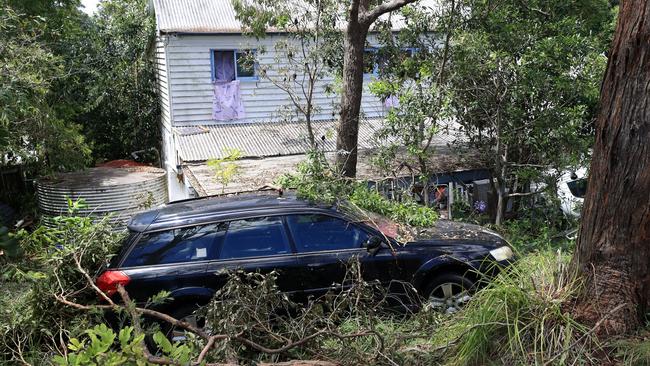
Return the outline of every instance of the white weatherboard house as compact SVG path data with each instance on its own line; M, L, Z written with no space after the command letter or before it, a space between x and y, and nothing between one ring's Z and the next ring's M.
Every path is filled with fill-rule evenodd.
M162 111L163 160L168 174L170 201L197 195L215 193L211 172L205 163L209 159L222 157L225 148L236 148L243 152L243 157L258 159L241 162L249 167L249 184L264 170L277 172L293 164L297 160L272 160L279 156L294 156L305 153L308 148L305 124L288 122L282 110L293 106L287 94L276 87L257 72L264 63L277 64L273 45L287 36L281 33L269 33L265 39L255 39L244 35L230 0L153 0L157 31L154 53ZM326 93L325 85L332 82L334 78L327 78L315 88L315 99L319 109L314 119L316 134L322 141L323 149L333 151L335 147L334 129L337 116L335 104L339 102L340 96ZM362 113L369 121L381 119L387 111L382 102L370 94L365 85L362 101ZM374 122L364 122L360 128L360 148L369 148ZM249 52L257 52L258 64L255 68L242 56ZM263 176L258 183L270 183Z

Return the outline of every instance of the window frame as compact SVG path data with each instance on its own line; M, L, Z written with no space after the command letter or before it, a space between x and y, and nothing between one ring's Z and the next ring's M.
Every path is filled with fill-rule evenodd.
M314 211L310 212L304 211L306 212L286 213L283 218L286 228L286 229L292 243L294 252L296 256L314 255L324 253L336 253L355 252L366 249L362 244L359 248L339 249L333 249L317 251L303 252L298 251L298 247L292 231L288 221L288 216L309 215L320 215L340 220L345 222L349 225L353 226L365 233L370 237L376 236L375 230L370 230L364 225L350 220L344 216L335 215L320 211Z
M254 219L259 219L271 217L279 217L280 226L284 233L289 249L289 253L280 253L267 255L243 257L227 258L220 258L223 247L223 244L218 250L216 259L210 260L210 262L218 262L241 261L264 258L274 258L286 256L295 256L297 252L294 242L286 222L284 213L276 213L274 214L267 214L248 216L237 217L222 221L228 223L224 238L225 243L230 227L230 224L234 221L238 221Z
M211 219L191 224L182 224L161 228L139 232L134 236L116 265L110 269L132 269L156 267L163 267L171 265L178 266L183 266L221 262L225 263L235 261L259 260L261 258L298 257L296 256L314 255L322 253L334 253L366 250L363 246L359 248L343 249L323 251L305 252L298 252L293 235L287 221L287 216L292 215L310 215L315 214L327 216L342 220L357 227L365 232L370 236L378 236L383 237L383 235L373 228L362 223L354 221L344 215L318 209L302 209L294 210L289 209L282 212L271 212L263 210L256 212L248 212L240 216L236 215ZM189 227L225 223L229 224L231 221L258 218L262 217L280 217L291 251L290 253L251 257L223 259L208 259L197 261L179 262L171 264L157 264L138 266L123 267L123 264L144 234L148 234L171 230L187 228ZM218 255L220 255L221 248L218 248Z
M238 76L237 58L237 54L240 53L250 52L254 55L258 54L257 53L257 49L235 49L237 48L228 49L210 48L211 81L216 82L215 57L215 52L230 52L232 53L235 76L234 80L247 81L258 81L259 79L258 64L256 60L253 66L254 72L253 76Z
M190 265L204 263L216 260L214 259L207 259L169 263L148 264L135 266L122 266L145 234L154 234L167 231L178 230L200 226L215 225L224 223L229 224L230 220L218 220L216 221L202 222L193 224L181 225L147 231L147 230L139 232L131 238L128 246L123 253L115 267L111 267L111 269L131 269L168 266L173 265Z
M178 262L171 265L190 265L202 263L235 261L270 257L291 256L296 254L296 249L284 217L288 214L284 212L275 212L271 213L263 212L253 213L240 216L232 216L190 224L183 224L139 232L134 236L115 267L110 267L113 269L130 269L168 266L171 264L156 264L124 267L123 264L133 250L144 234L150 234L172 230L187 228L197 226L201 226L225 223L228 225L225 236L227 235L229 224L233 221L267 217L279 217L282 224L282 228L286 235L291 253L268 255L264 256L221 259L219 258L196 261ZM217 256L220 256L221 248L218 248Z
M378 66L379 66L375 59L374 64L373 62L373 67L372 72L369 73L365 72L365 65L363 65L364 69L364 73L363 74L364 78L368 79L372 77L373 76L377 77L379 75L378 70L379 70ZM374 54L375 58L376 58L377 55L379 51L379 47L367 47L365 48L364 49L364 57L366 52L369 52Z

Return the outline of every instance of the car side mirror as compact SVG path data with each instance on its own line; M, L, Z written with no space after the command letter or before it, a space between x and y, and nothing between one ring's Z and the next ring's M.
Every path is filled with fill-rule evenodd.
M382 238L381 238L377 236L373 236L368 239L368 240L365 245L366 248L368 252L372 255L376 255L377 253L381 248L383 242Z

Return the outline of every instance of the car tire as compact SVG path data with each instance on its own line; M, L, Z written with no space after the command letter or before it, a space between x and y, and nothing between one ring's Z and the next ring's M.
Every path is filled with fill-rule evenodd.
M192 301L193 302L173 303L160 310L162 312L176 319L187 321L192 325L193 321L187 319L192 316L196 317L195 313L202 305L199 303ZM173 343L177 341L183 342L181 331L177 331L174 326L164 321L156 319L151 321L153 321L157 323L161 332ZM158 346L153 340L152 336L146 336L145 341L146 345L150 352L155 355L160 353ZM196 327L204 327L204 321L195 318Z
M201 308L202 305L198 303L192 303L179 306L176 310L171 311L169 315L179 320L187 322L192 325L199 328L205 328L205 319L196 314L196 311ZM184 330L179 330L170 324L167 323L161 328L166 336L173 342L178 341L184 341L181 339L174 339L180 337ZM178 334L174 334L174 332L178 332Z
M424 291L424 295L423 304L425 308L429 308L435 311L446 313L454 313L458 311L469 301L476 286L474 282L466 277L456 273L446 273L433 278Z

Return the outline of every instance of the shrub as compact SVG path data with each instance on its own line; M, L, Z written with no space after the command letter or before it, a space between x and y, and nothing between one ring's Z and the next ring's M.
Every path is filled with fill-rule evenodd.
M499 227L494 228L498 231L506 238L519 253L542 252L552 250L561 250L565 252L571 252L575 245L575 240L576 230L565 230L560 227L551 225L543 221L527 218L506 221Z
M31 233L25 231L19 232L16 236L25 254L23 258L6 264L0 272L1 283L0 304L4 310L0 313L0 363L28 359L37 364L45 362L42 354L54 354L60 351L69 337L102 321L102 314L82 312L65 305L56 300L56 296L64 295L69 298L82 303L95 303L98 297L89 289L85 276L78 268L82 267L92 277L107 261L115 251L123 235L116 233L107 221L93 223L89 217L74 217L74 209L71 209L70 216L57 217L52 228L41 226Z

